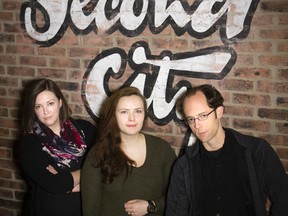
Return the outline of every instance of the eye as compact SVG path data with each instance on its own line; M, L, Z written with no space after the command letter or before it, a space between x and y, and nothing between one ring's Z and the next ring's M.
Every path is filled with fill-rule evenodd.
M136 110L136 113L140 114L144 111L141 110Z
M53 101L48 103L49 106L52 106L56 103Z
M194 123L195 119L193 118L188 118L187 120L186 118L186 123L189 124L190 124Z
M199 120L203 120L207 118L208 116L208 114L203 114L199 116L198 117Z
M37 105L35 106L35 110L37 110L41 107L38 105Z
M125 110L120 111L121 114L126 114L128 112Z

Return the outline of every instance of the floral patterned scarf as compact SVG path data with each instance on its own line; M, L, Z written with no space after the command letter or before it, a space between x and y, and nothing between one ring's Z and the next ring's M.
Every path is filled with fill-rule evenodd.
M40 136L42 141L43 151L47 152L54 160L59 168L63 169L68 167L71 168L74 164L78 163L78 157L81 157L85 152L87 147L82 137L70 120L66 120L63 125L60 132L60 137L54 133L51 129L39 121L35 122L32 133Z

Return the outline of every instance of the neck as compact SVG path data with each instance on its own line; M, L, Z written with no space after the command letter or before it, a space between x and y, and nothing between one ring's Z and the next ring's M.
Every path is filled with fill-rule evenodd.
M225 133L224 129L220 126L215 135L212 139L208 141L203 143L203 144L207 151L215 151L223 147L225 139Z
M125 135L121 135L121 140L122 140L121 144L122 148L126 148L137 147L137 145L141 143L140 141L141 141L143 134L139 133L138 134L129 136Z

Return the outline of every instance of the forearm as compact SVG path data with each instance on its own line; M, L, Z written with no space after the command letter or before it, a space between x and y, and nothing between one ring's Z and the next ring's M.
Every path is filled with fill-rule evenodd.
M72 178L73 176L73 180L74 184L73 182L74 187L75 187L80 184L80 177L81 173L80 169L72 172L71 171Z

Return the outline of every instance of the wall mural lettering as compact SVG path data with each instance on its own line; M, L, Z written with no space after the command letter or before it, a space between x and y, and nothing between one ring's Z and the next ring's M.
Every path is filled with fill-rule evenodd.
M127 54L123 49L116 47L103 51L91 61L83 78L82 87L82 93L86 108L93 119L98 120L100 107L103 100L112 93L109 88L110 83L121 78L125 73L127 80L121 85L126 86L135 86L139 88L147 99L149 110L150 119L158 125L165 125L171 121L180 122L182 118L176 109L176 99L192 84L184 78L222 79L227 75L236 62L237 54L229 45L236 41L245 39L249 33L251 20L260 0L196 0L190 5L184 0L87 0L37 0L32 0L22 4L20 16L22 27L35 43L43 47L51 47L62 38L69 26L76 35L86 35L92 32L109 34L118 31L128 38L140 35L147 26L153 34L159 34L170 25L178 37L187 32L193 38L202 39L210 36L215 32L219 30L222 46L209 47L189 52L173 53L168 50L163 50L159 56L153 55L148 44L142 40L133 44ZM190 132L186 133L183 143L189 142ZM132 70L127 77L126 71L127 63ZM175 84L175 76L184 77Z

